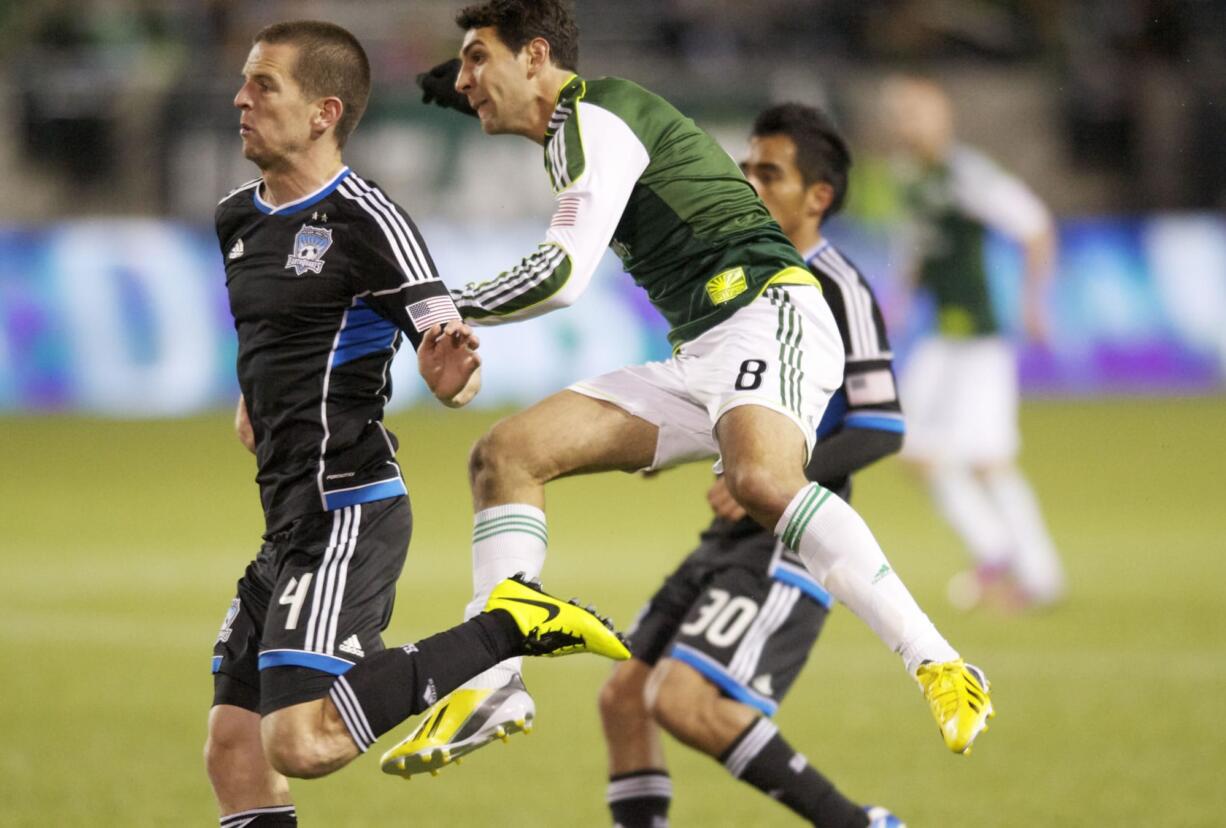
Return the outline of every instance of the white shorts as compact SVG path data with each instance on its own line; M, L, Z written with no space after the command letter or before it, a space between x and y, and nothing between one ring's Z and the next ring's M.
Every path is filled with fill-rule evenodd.
M1011 460L1016 457L1020 443L1017 418L1019 397L1016 362L1012 347L1003 339L994 336L963 339L933 337L920 342L909 360L900 385L900 398L906 420L906 433L902 456L919 462L989 463Z
M811 452L818 423L832 395L842 384L844 357L842 341L832 314L818 289L809 286L767 288L763 295L696 339L684 344L671 359L632 366L573 384L569 390L611 403L657 426L660 431L651 470L719 456L713 428L726 411L747 404L764 406L789 418L801 431Z

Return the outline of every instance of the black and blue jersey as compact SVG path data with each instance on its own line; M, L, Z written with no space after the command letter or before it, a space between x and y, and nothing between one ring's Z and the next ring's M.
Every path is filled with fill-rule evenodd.
M230 304L238 337L237 372L255 435L259 483L268 534L285 528L295 517L405 494L405 486L395 458L397 442L383 425L384 408L392 392L389 369L404 334L415 348L429 326L460 317L410 216L374 185L344 167L319 190L301 199L273 207L262 198L259 178L234 190L221 201L216 212L216 229L224 261Z
M860 272L828 241L823 241L805 255L806 261L812 273L818 278L839 330L845 350L844 382L831 398L818 428L818 442L846 429L867 429L903 434L904 424L892 363L892 354L881 309L869 284ZM844 477L833 480L816 480L825 488L838 493L846 486L848 479Z

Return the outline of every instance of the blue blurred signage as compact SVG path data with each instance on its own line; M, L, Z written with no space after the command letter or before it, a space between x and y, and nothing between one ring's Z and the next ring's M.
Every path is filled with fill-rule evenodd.
M154 221L75 222L40 229L0 228L0 411L79 411L120 416L175 416L232 403L237 394L234 378L235 341L217 243L208 230ZM1226 222L1218 217L1180 216L1135 220L1085 220L1063 224L1060 267L1050 295L1054 337L1047 347L1022 350L1023 383L1026 390L1059 393L1220 391L1226 383ZM485 387L478 400L485 405L522 404L537 400L576 379L668 354L663 322L609 255L586 295L571 309L526 322L482 329ZM541 227L535 222L517 226L465 227L425 223L422 228L443 278L455 285L505 269L536 244ZM898 293L887 243L875 233L844 223L831 227L831 235L876 283L887 311ZM995 299L1004 319L1016 322L1020 262L1016 249L1000 241L990 248ZM394 370L396 407L421 399L424 393L411 356L400 356ZM893 332L903 351L914 331Z

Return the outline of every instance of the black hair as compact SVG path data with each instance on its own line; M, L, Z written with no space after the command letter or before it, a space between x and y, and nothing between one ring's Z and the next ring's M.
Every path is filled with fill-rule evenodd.
M489 0L483 3L470 5L462 9L456 18L457 25L465 31L484 27L493 27L504 44L514 53L519 53L533 38L543 38L549 43L552 62L559 67L573 72L577 71L579 30L574 17L573 2L569 0Z
M797 103L785 103L770 107L759 114L753 123L752 136L784 135L790 138L796 146L796 163L806 187L818 182L825 182L832 187L834 194L826 215L833 215L843 207L848 185L848 174L852 161L846 142L827 115L817 108Z

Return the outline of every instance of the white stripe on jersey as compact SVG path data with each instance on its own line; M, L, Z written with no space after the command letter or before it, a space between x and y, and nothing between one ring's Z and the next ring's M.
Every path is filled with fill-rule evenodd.
M859 274L830 243L823 243L808 259L809 264L818 268L838 286L843 298L850 343L849 360L880 359L890 359L890 353L880 342L872 312L873 302L871 293L861 281Z
M228 192L223 198L218 201L219 205L228 200L238 193L248 190L262 182L262 178L257 178L242 184Z
M564 105L558 105L551 115L548 128L556 130L560 126L569 118L573 111L572 109Z
M371 196L383 207L385 212L392 221L393 227L397 229L412 259L417 266L417 272L425 275L416 281L429 280L434 278L426 256L412 229L394 203L378 188L358 176L352 175L359 190Z
M497 279L476 291L475 296L480 302L495 307L506 303L530 290L549 277L561 262L565 255L565 251L558 247L550 245L541 248L527 257L502 278Z
M566 189L572 182L569 173L564 128L558 131L555 136L553 142L556 146L557 160L557 170L561 186L560 189Z
M471 297L482 306L491 310L506 304L537 286L548 278L561 263L567 255L565 250L555 245L544 245L508 273L475 289Z
M335 355L338 349L341 336L346 326L351 306L343 314L331 347L326 365L322 386L321 401L321 423L323 434L321 441L319 460L319 470L317 474L317 488L319 492L323 510L328 510L327 499L324 487L326 449L330 438L330 430L327 413L327 407L331 376Z
M342 196L356 203L371 216L383 231L390 248L404 275L406 284L433 279L428 270L423 272L416 269L416 262L399 238L399 231L391 226L387 218L387 210L375 199L361 191L355 182L346 179L337 190ZM392 209L392 213L398 217L397 213Z

